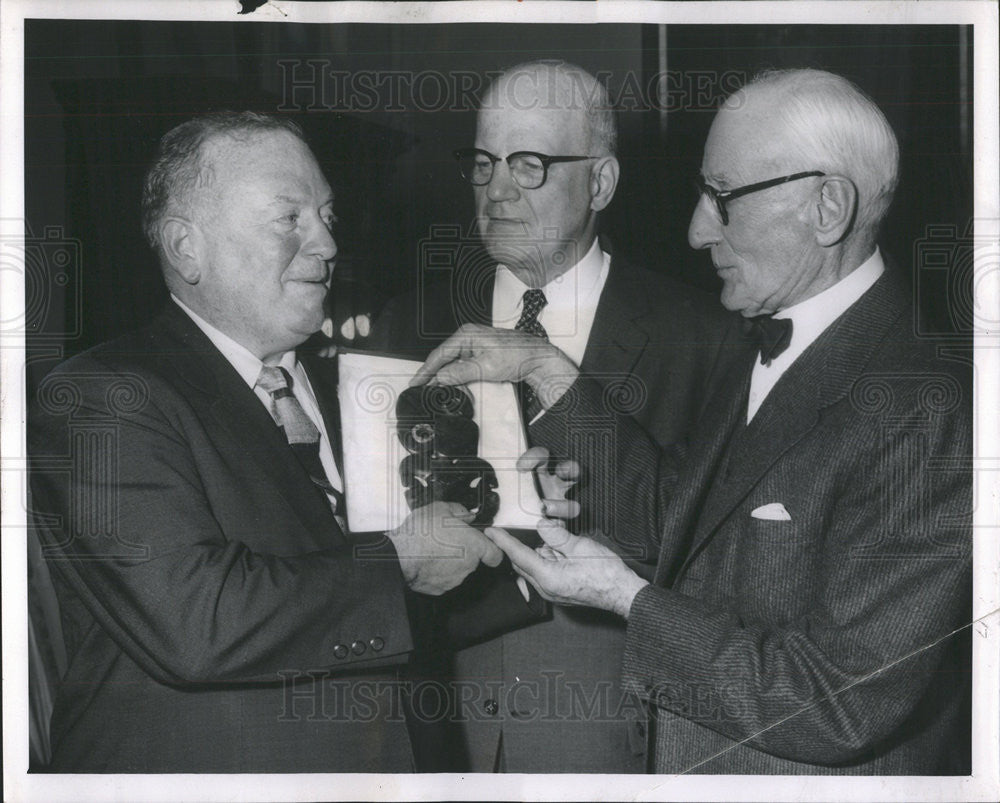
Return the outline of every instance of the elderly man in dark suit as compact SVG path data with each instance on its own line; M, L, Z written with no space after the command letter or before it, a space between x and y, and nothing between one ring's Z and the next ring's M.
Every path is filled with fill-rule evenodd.
M54 772L411 771L410 739L399 711L396 671L413 647L403 592L441 593L461 581L482 559L496 563L502 555L469 521L461 506L434 504L416 511L387 538L357 538L343 529L334 369L331 363L298 361L294 349L321 325L336 249L332 231L333 192L296 125L253 113L219 113L182 124L165 135L146 181L143 203L146 234L157 252L172 301L147 328L69 359L44 380L29 420L34 524L54 573L70 667L59 683L52 724Z
M665 277L631 265L598 236L599 214L612 200L619 182L615 118L604 87L583 69L562 61L529 62L509 69L490 86L479 113L475 147L456 152L462 174L473 187L477 227L489 257L465 256L451 284L425 286L389 302L372 331L371 346L422 359L463 323L476 323L526 331L552 344L608 391L608 398L665 444L685 437L704 400L704 388L728 320L710 297ZM453 666L427 670L434 680L452 675L458 743L434 742L426 769L523 772L642 772L645 767L645 724L641 706L621 693L620 662L625 629L616 618L598 610L556 609L552 617L456 652ZM449 600L454 617L474 618L481 627L499 612L524 603L503 571L480 570ZM438 704L414 718L441 718ZM596 429L583 437L598 443L603 435ZM535 417L532 400L525 399L529 422Z
M971 391L966 372L915 338L908 294L876 246L877 233L896 186L897 139L878 107L849 81L821 70L799 70L764 74L722 104L704 151L700 199L688 231L693 247L708 249L723 281L722 302L758 326L760 352L748 347L741 371L715 378L717 389L697 427L684 461L675 450L660 451L625 417L616 421L619 449L606 453L619 489L613 539L641 532L660 557L651 582L632 571L603 538L575 537L554 521L540 528L546 544L532 551L500 530L486 531L548 599L612 610L627 621L622 680L655 710L655 771L664 773L965 774L970 771L970 646L962 626L970 620ZM549 410L535 426L539 440L564 454L576 420L609 416L596 390L582 377L563 393L576 371L557 352L506 333L466 330L430 358L421 379L441 369L435 381L451 383L473 374L527 380ZM575 514L576 503L552 498L548 515L558 518ZM582 501L600 503L590 482ZM580 466L562 466L564 479Z

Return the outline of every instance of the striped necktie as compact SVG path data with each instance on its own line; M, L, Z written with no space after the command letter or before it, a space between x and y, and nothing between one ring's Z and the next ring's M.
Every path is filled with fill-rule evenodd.
M345 533L346 527L343 518L345 511L343 494L330 483L320 459L319 445L320 433L306 413L292 391L293 380L284 368L264 365L261 369L256 384L270 395L272 402L271 414L276 424L281 427L295 455L314 483L325 495Z
M547 301L543 291L537 288L533 288L525 291L522 297L522 314L515 325L514 329L548 340L547 332L542 324L538 320L538 316L546 305ZM533 420L541 408L534 392L525 382L521 390L521 394L527 422Z

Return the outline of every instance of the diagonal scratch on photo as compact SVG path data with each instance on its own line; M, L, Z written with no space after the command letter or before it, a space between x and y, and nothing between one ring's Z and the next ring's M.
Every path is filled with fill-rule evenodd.
M980 799L997 768L994 691L998 600L984 574L997 527L996 353L1000 215L981 204L983 137L976 56L993 42L963 14L936 24L701 22L512 23L456 22L303 22L293 2L278 23L247 13L227 21L23 19L23 210L0 216L2 279L23 288L23 310L0 317L5 379L24 389L24 413L4 451L5 533L27 543L27 689L23 769L28 782L141 774L440 773L451 794L488 795L494 775L517 774L528 785L494 793L558 798L542 776L657 776L659 795L685 797L700 776L853 776L879 779L848 794Z

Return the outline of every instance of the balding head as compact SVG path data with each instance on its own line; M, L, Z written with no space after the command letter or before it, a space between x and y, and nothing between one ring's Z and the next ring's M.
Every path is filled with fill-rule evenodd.
M811 69L763 72L727 101L724 107L760 105L772 118L774 129L781 138L775 142L783 153L788 172L799 170L820 170L829 174L842 174L851 179L858 189L858 211L855 225L865 237L873 240L889 208L897 184L899 153L896 137L883 113L867 95L849 80L829 72Z
M617 128L615 116L606 88L596 78L579 66L560 60L537 60L522 63L507 69L491 83L483 100L482 109L503 108L510 110L543 109L579 112L578 125L586 135L585 147L593 154L615 155L617 148Z
M694 248L711 249L712 259L723 282L722 303L748 316L779 311L804 301L837 283L873 254L880 225L891 202L897 175L898 145L884 116L871 100L845 78L816 70L792 70L764 74L728 98L715 117L706 143L702 165L704 191L689 225L689 241Z
M593 246L597 233L597 214L611 202L618 180L615 119L606 92L595 78L580 68L564 62L538 61L521 64L504 72L490 85L479 113L475 147L481 151L478 158L494 163L491 179L474 187L478 228L489 253L531 287L542 287L575 265ZM512 154L528 152L531 156L531 175L514 176L506 159ZM538 156L574 158L552 160L545 167ZM534 181L545 179L539 187Z

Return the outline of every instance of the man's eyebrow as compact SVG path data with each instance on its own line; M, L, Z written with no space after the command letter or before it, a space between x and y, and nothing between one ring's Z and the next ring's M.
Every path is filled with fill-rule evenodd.
M300 198L281 194L274 197L270 204L271 205L282 203L294 205L301 205L305 202ZM329 205L334 202L334 196L331 192L319 205L321 207Z

